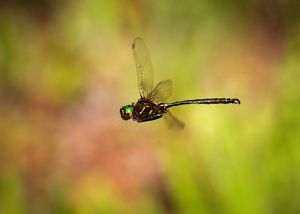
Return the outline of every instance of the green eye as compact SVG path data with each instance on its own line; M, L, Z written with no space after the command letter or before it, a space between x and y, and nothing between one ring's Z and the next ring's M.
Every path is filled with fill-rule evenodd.
M131 114L133 110L133 107L131 106L125 106L124 109L126 114Z
M133 113L134 107L131 105L125 105L127 106L123 106L120 110L120 114L122 118L122 119L127 120L131 119L133 115Z

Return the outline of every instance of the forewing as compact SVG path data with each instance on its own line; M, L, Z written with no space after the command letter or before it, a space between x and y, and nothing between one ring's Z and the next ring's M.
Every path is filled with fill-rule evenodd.
M170 97L172 93L172 81L170 80L165 80L160 82L159 82L154 89L150 93L147 97L149 99L155 102L159 103L164 101Z
M132 45L132 48L137 70L137 80L139 92L142 97L147 97L148 94L152 91L153 87L153 70L150 57L149 52L145 43L141 38L137 37L134 41Z

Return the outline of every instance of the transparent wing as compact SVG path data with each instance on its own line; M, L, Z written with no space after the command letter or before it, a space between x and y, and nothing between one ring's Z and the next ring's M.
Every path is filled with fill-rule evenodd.
M150 93L147 97L149 99L155 102L159 103L164 101L170 97L172 93L172 81L170 80L165 80L160 82L159 82L154 89Z
M139 92L142 97L147 97L147 96L153 89L153 70L149 53L147 47L145 43L141 38L138 37L134 39L132 46L133 53L136 65L137 73L137 79Z
M170 129L175 129L179 130L184 128L185 124L178 119L169 111L165 114L165 116L164 117L166 121L167 125Z

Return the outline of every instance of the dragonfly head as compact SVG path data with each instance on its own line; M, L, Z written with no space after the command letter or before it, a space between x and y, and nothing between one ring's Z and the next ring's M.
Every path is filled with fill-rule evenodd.
M132 118L132 115L134 108L132 105L125 105L127 106L123 106L120 110L120 113L123 120L128 120Z

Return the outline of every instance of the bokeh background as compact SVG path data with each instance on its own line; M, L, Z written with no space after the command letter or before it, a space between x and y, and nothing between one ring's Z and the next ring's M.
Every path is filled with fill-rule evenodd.
M300 35L300 2L296 0L217 0L157 1L135 0L78 0L74 1L30 0L0 0L0 213L232 213L300 213ZM153 62L155 82L165 79L172 79L174 86L173 95L170 101L206 97L239 97L242 105L184 106L173 109L173 113L187 124L183 131L169 130L163 119L143 124L121 120L119 110L120 106L136 101L139 95L137 88L135 67L130 45L136 36L141 36L147 43Z

